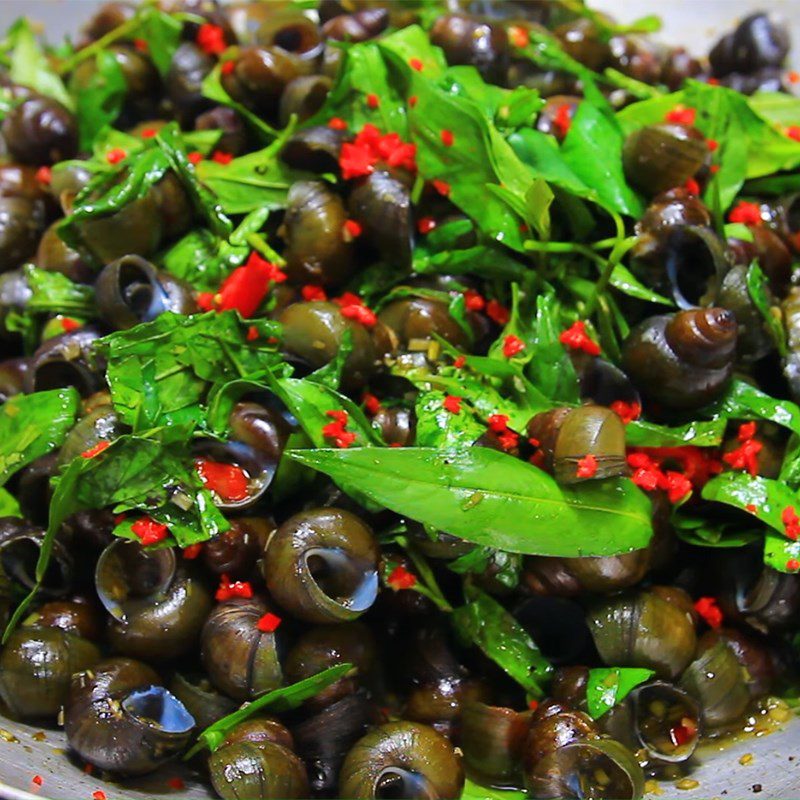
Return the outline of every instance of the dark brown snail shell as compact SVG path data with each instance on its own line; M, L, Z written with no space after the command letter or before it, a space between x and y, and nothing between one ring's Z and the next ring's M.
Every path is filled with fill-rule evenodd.
M587 620L600 656L606 664L648 668L665 678L676 678L694 655L696 639L694 622L680 605L668 601L652 590L618 596L595 604L590 609Z
M246 106L257 114L274 119L277 115L280 97L288 83L300 74L297 63L290 54L279 47L246 47L241 49L232 72L222 76L222 85L231 97Z
M796 400L800 399L800 288L793 287L781 304L781 308L787 339L787 353L783 359L783 373L787 381L792 398Z
M698 653L697 658L688 665L680 680L680 686L700 703L703 723L712 728L732 723L742 715L749 704L750 696L740 664L733 652L722 640L712 643L706 642L707 649Z
M651 317L635 327L623 344L623 368L642 393L670 408L681 409L698 408L711 402L724 392L731 378L735 358L737 335L736 319L733 313L721 308L683 310L674 314Z
M512 782L518 777L521 767L522 748L530 726L530 713L517 711L506 707L493 706L477 701L468 701L463 706L461 724L461 746L467 768L492 784Z
M25 376L25 391L30 392L74 386L84 398L97 391L102 386L102 366L93 355L94 342L100 337L98 331L91 327L85 327L59 335L46 341L35 351L31 359L30 367Z
M190 574L185 565L177 564L173 549L149 551L135 542L117 539L98 558L95 581L98 595L109 613L108 631L109 639L116 652L152 662L169 661L187 653L197 642L202 628L211 610L212 598L206 587L197 577Z
M119 775L131 776L147 774L181 751L188 742L195 725L195 720L178 700L160 684L159 676L148 665L126 658L113 658L101 662L91 669L73 675L64 717L67 739L72 750L85 761L100 769Z
M257 627L257 621L270 610L264 602L256 598L248 599L236 598L219 604L211 612L202 631L202 661L211 682L216 688L233 698L242 701L251 699L282 684L282 668L280 663L276 633L261 632Z
M377 36L385 30L389 23L389 11L385 8L364 8L351 14L339 14L324 22L321 33L327 38L341 41L356 42L366 41Z
M574 483L585 479L578 476L579 462L588 455L594 456L598 467L592 478L600 479L627 474L624 426L619 416L608 408L595 405L585 405L574 409L565 407L538 414L529 421L526 434L539 442L539 447L545 455L545 468L553 473L558 483Z
M169 311L181 314L191 314L197 310L190 287L167 273L158 271L150 262L136 255L127 255L108 264L98 275L95 286L99 311L105 322L111 327L119 330L129 328L139 323L151 321L162 313Z
M305 762L311 788L318 795L329 796L336 792L342 763L352 747L366 732L375 714L365 692L361 690L344 696L312 713L292 727L297 752Z
M363 225L364 235L378 251L385 262L389 265L404 269L410 268L412 243L412 218L409 191L403 183L385 172L377 171L363 179L351 193L348 203L348 207L352 218Z
M377 598L379 549L372 530L360 519L350 512L335 508L320 508L297 514L285 521L268 542L263 559L263 572L270 594L297 618L316 623L329 623L351 621L367 611Z
M306 127L292 135L286 143L281 153L281 157L289 166L315 173L335 172L339 165L339 154L342 143L348 139L350 135L345 131L337 130L326 125Z
M441 15L434 23L430 31L431 42L444 50L448 63L452 65L474 65L487 81L498 82L502 80L508 64L509 50L508 38L505 28L501 25L462 13Z
M738 327L737 336L737 351L740 358L752 361L762 358L775 348L775 343L768 330L762 314L752 301L747 282L748 266L737 264L730 269L724 277L714 300L715 304L732 312L735 316ZM768 295L772 293L767 289Z
M666 123L643 127L632 133L626 139L623 150L623 164L627 180L650 196L656 195L675 187L682 186L699 171L708 153L704 138L696 129Z
M395 789L398 796L411 799L454 800L460 796L464 781L464 774L460 758L449 741L428 726L409 722L392 722L373 729L356 743L348 754L342 766L339 778L341 796L358 800L369 800L385 796L385 792Z
M88 640L56 627L26 626L18 629L11 635L0 653L0 696L13 715L19 718L55 718L67 698L72 674L90 667L101 658L100 650Z
M301 123L313 116L322 106L332 86L331 79L323 75L305 75L293 79L286 87L280 99L279 112L279 118L282 125L287 125L294 114L298 120Z
M523 578L527 586L536 594L573 597L585 592L608 594L636 585L645 577L651 562L649 549L641 549L614 556L597 557L557 558L536 556L526 558L524 563Z
M632 269L647 285L664 294L672 297L679 308L686 309L708 304L713 298L732 263L730 254L724 241L710 228L700 225L675 225L658 227L654 232L641 235L632 253Z
M287 262L286 271L291 281L302 284L309 283L328 286L341 284L351 273L352 246L345 238L345 225L347 214L342 200L324 183L317 181L301 181L293 184L289 192L287 201L288 205L281 232L286 242L285 258Z

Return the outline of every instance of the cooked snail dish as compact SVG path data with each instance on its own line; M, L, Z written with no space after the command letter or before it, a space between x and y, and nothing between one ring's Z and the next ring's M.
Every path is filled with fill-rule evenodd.
M242 800L333 798L377 800L629 800L690 790L713 751L782 729L800 693L800 75L791 69L788 23L770 10L751 12L700 53L660 41L656 17L618 21L578 0L151 0L100 4L75 35L59 43L25 17L10 24L0 43L0 631L0 727L51 735L64 748L31 779L43 798L56 763L104 800L118 790ZM3 729L0 749L21 746Z

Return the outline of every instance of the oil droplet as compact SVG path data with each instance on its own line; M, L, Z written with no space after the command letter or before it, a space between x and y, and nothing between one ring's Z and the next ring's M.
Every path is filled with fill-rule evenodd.
M753 762L754 758L753 753L744 753L739 759L739 764L743 765L747 765Z
M0 740L11 743L18 743L19 739L10 732L4 729L0 729Z
M39 731L35 733L30 737L35 741L39 742L46 741L47 737L44 731Z
M692 790L699 787L700 783L696 780L688 778L684 778L678 781L677 781L675 785L677 789L682 790Z
M663 794L663 791L658 781L654 779L649 779L645 782L644 791L646 794L650 794L658 796Z

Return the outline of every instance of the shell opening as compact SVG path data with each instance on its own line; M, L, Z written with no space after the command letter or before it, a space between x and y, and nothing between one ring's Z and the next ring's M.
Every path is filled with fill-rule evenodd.
M132 691L122 702L122 708L130 715L150 726L158 728L164 732L180 734L190 731L195 725L195 720L178 699L162 686L150 686L146 688Z

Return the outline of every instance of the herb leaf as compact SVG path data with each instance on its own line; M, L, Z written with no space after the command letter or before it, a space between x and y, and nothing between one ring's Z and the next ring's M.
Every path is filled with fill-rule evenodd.
M209 313L190 316L165 313L152 322L109 335L98 343L99 350L108 358L107 377L114 406L122 421L138 430L190 421L199 422L203 415L202 408L211 385L245 377L259 378L280 360L275 350L257 342L247 342L245 327L235 312Z
M643 668L611 667L609 668L598 668L589 670L587 689L587 706L590 716L595 720L601 717L612 708L620 703L635 687L648 680L655 674L653 670Z
M529 635L511 614L489 595L476 587L466 585L467 604L454 610L452 617L453 624L462 639L477 646L525 689L531 695L542 698L545 686L553 669Z
M257 713L267 711L278 713L294 709L352 671L355 667L350 663L338 664L293 684L273 690L264 694L217 721L200 733L196 744L184 756L185 761L206 747L212 751L217 749L231 730Z
M74 423L80 406L80 399L75 389L69 388L13 396L0 406L0 486L4 485L13 474L36 459L60 446Z
M73 110L73 101L61 79L52 67L43 49L34 35L33 30L27 19L22 18L16 21L8 31L8 38L12 45L9 74L10 79L14 83L30 87L41 94L53 98L69 109Z
M650 502L629 480L594 481L575 487L560 487L549 475L527 463L487 448L474 447L467 451L448 452L425 448L366 448L343 450L294 451L289 455L297 461L354 486L372 500L398 513L476 544L487 545L514 552L555 556L609 555L645 547L652 536Z

